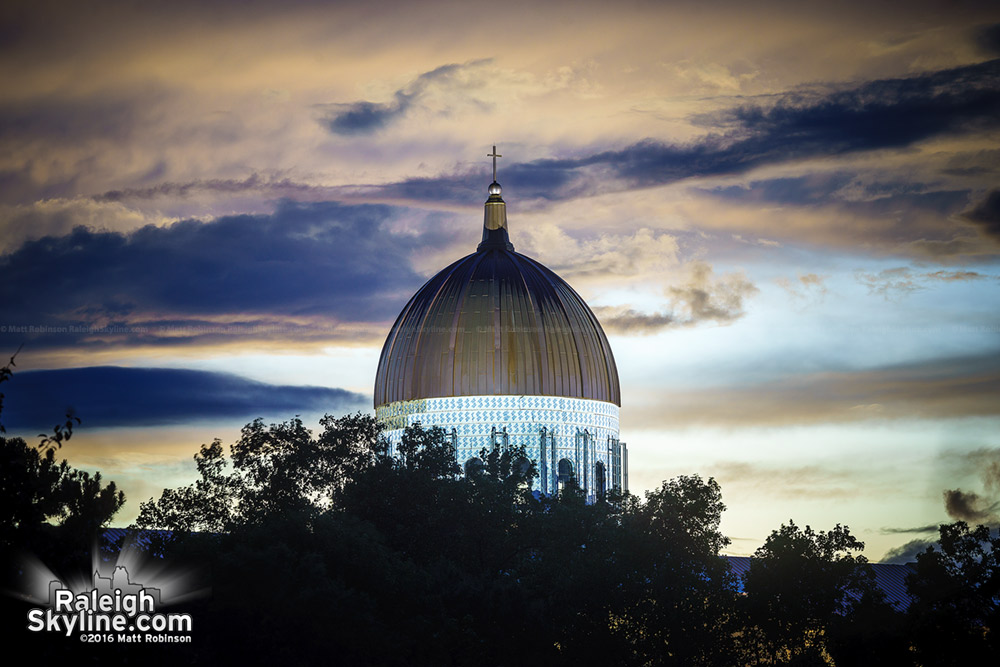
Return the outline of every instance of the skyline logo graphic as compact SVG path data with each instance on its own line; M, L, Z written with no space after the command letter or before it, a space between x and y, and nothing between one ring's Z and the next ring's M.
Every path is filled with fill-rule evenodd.
M192 616L186 613L163 613L159 611L161 604L161 590L133 582L126 567L116 564L110 576L102 576L99 569L95 569L90 589L73 591L58 579L50 580L48 587L48 606L31 608L27 614L27 629L32 632L58 633L68 637L78 636L81 643L192 643Z

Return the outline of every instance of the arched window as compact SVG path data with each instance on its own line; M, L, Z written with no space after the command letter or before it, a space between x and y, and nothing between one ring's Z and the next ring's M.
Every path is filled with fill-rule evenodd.
M598 461L595 466L595 491L596 495L599 500L604 498L606 491L606 474L604 462Z
M513 461L512 468L512 472L523 476L527 474L531 467L531 461L527 458L523 456L519 456ZM530 489L533 483L533 480L527 480L526 486Z
M558 471L558 490L562 490L570 481L574 479L573 463L568 459L564 458L558 462L557 473Z
M483 461L477 457L473 457L466 461L464 468L466 477L473 477L482 473L485 468Z

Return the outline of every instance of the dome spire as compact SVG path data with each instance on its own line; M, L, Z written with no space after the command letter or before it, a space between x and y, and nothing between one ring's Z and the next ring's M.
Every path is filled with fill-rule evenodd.
M493 159L493 180L488 189L488 198L485 204L483 233L481 242L477 248L478 251L500 248L510 251L515 250L510 242L507 228L506 205L501 196L502 189L496 178L496 159L503 156L498 153L494 144L492 153L487 155Z

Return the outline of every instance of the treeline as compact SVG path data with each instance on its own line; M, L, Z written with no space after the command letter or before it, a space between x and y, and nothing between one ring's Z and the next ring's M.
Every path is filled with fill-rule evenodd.
M907 584L914 601L906 611L892 608L878 587L858 541L845 526L821 533L789 523L774 531L758 551L746 576L739 581L720 554L730 541L718 531L724 507L718 483L695 476L674 478L641 498L611 494L592 506L572 484L556 497L539 497L529 488L537 470L521 462L521 450L483 452L484 469L463 478L453 450L440 429L407 429L397 457L389 457L379 427L370 416L325 417L316 435L296 420L268 426L259 420L247 425L227 453L218 440L196 453L199 480L142 504L136 528L170 531L147 533L147 558L162 558L164 567L181 573L196 564L212 595L176 606L194 617L192 645L88 647L56 637L18 636L46 660L68 653L76 662L119 660L213 664L282 662L297 665L963 665L996 658L1000 597L1000 538L962 523L942 526L939 547L921 554ZM4 548L29 547L42 557L62 558L60 542L80 545L75 526L106 522L121 505L116 489L93 479L81 505L61 493L53 475L72 480L75 472L54 462L52 442L40 450L17 438L0 438L3 450ZM43 483L33 498L63 498L31 514L23 500L33 478ZM24 628L24 604L7 599L4 622ZM14 567L12 578L28 576Z
M641 498L613 494L591 506L572 484L557 497L539 497L530 491L536 468L522 465L522 450L483 452L484 469L463 478L451 446L441 429L407 429L396 459L388 455L377 424L367 415L324 419L316 437L297 420L269 426L258 420L246 426L227 458L218 440L195 455L201 479L142 505L137 528L170 530L171 539L152 548L212 564L212 598L198 618L213 633L207 660L288 656L300 664L398 665L963 665L997 656L1000 598L1000 538L962 523L942 526L939 548L921 554L908 584L914 602L905 612L888 604L856 539L845 526L821 533L789 523L771 533L740 582L720 554L730 541L718 531L724 507L718 483L695 476L677 477Z

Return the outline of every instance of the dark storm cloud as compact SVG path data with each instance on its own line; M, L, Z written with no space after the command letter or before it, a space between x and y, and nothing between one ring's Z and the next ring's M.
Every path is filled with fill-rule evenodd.
M946 511L951 518L971 523L988 524L1000 523L1000 515L996 514L1000 506L1000 501L993 501L973 492L965 492L959 489L950 489L943 492Z
M952 519L965 521L971 523L995 525L1000 524L1000 473L1000 448L983 448L961 454L958 461L962 468L968 471L977 473L983 484L984 494L956 489L946 489L943 493L945 510Z
M104 367L88 367L71 369L17 372L6 385L3 423L9 432L44 431L65 420L65 414L70 410L88 428L124 426L147 426L185 423L196 419L253 418L264 415L285 417L304 412L332 412L368 409L370 398L341 389L307 386L285 386L268 384L225 373L180 369Z
M987 490L996 493L1000 493L1000 459L995 457L994 460L986 462L981 472ZM995 455L1000 453L994 450Z
M268 198L278 198L314 202L339 201L404 200L469 203L484 193L482 173L414 179L387 185L342 185L324 186L255 173L243 179L202 179L183 182L164 182L144 187L134 187L110 190L90 197L96 202L123 202L173 197L182 199L203 193L224 196L247 194ZM12 190L20 186L21 180L12 175ZM5 173L0 171L0 192L3 192Z
M335 105L337 112L323 118L329 130L334 133L343 135L366 134L372 133L383 128L396 118L402 115L409 109L412 97L398 91L395 94L395 102L391 103L380 104L363 101L350 104Z
M543 160L529 163L519 163L504 165L499 171L498 178L506 192L513 193L519 200L534 199L557 201L588 193L586 175L576 171L576 167L572 163ZM464 204L483 195L482 170L473 171L428 178L415 178L371 189L387 197L428 201L446 201ZM601 189L590 189L588 194L597 194Z
M103 202L121 201L132 199L151 199L159 197L186 197L199 192L210 192L224 194L254 193L277 198L286 198L300 200L308 200L320 197L329 199L330 189L294 181L288 178L276 178L254 173L244 179L207 179L182 183L164 182L148 187L111 190L92 197L94 201Z
M935 548L938 541L931 539L915 539L900 546L889 550L883 557L880 562L887 564L902 564L915 562L917 555L924 552L929 548Z
M902 147L937 135L1000 125L1000 59L989 62L905 78L871 81L850 89L821 93L792 93L776 97L777 101L768 105L751 103L700 118L700 123L723 131L688 145L667 145L649 139L619 151L607 152L576 160L542 160L533 164L557 171L599 165L608 166L614 174L640 186L671 182L685 177L743 172L757 166L803 158L836 155L856 151Z
M1000 112L1000 59L985 63L906 78L871 81L851 89L822 93L792 93L780 96L773 105L747 104L700 118L704 125L729 129L724 135L715 135L686 150L651 143L625 151L615 165L619 172L639 180L672 180L683 166L703 175L735 172L768 163L866 150L901 147L941 134L997 125Z
M722 199L747 202L786 203L802 205L825 203L853 181L853 175L845 172L836 172L829 174L816 174L800 177L785 177L769 179L755 180L743 185L720 186L707 188L695 188L699 192Z
M165 227L148 226L128 233L93 231L79 226L67 235L30 241L0 259L0 303L4 303L2 341L81 342L81 334L63 330L33 332L22 327L93 327L119 330L88 332L95 335L120 333L149 342L163 328L162 338L181 342L170 329L194 325L236 325L252 335L256 324L282 324L293 335L296 327L307 328L310 321L355 322L381 321L396 315L405 297L423 281L411 268L409 258L421 245L443 244L441 233L431 230L418 237L396 234L388 229L400 210L378 205L310 204L283 202L274 214L229 216L206 222L187 220Z
M702 121L715 126L730 126L734 142L721 152L732 164L752 164L777 158L793 158L904 146L944 133L995 126L1000 105L1000 59L979 64L904 78L871 81L850 89L822 93L792 93L780 96L773 105L748 104L705 117Z
M773 235L791 235L812 243L840 243L855 248L862 245L891 252L938 258L997 254L999 243L986 241L974 229L969 216L983 213L964 212L974 191L967 189L946 189L937 184L918 181L902 181L891 170L879 172L843 170L831 173L819 172L803 176L753 180L744 184L694 188L697 192L730 205L751 205L758 209L793 206L797 209L812 209L822 214L818 219L826 222L802 227L777 225Z
M327 113L321 117L321 121L333 134L348 135L370 134L382 129L407 113L413 105L419 102L430 86L437 84L446 85L454 80L456 76L476 67L491 62L487 60L478 60L463 64L447 64L422 74L407 85L394 93L392 102L378 103L367 101L360 101L352 103L327 105Z
M484 195L483 172L479 170L432 177L414 178L385 185L347 185L321 186L255 173L243 179L205 179L182 182L164 182L149 186L110 190L90 197L96 202L112 202L170 197L184 198L200 193L227 195L247 193L268 197L293 199L297 201L362 200L404 200L459 203L465 205ZM504 188L516 191L519 198L561 199L587 193L586 181L570 171L553 171L533 163L522 163L508 166L501 171ZM17 173L0 172L0 193L10 190L12 196L27 184L27 176ZM71 187L65 186L59 192L71 192ZM8 179L11 185L5 188Z
M767 102L752 102L695 119L714 133L687 144L667 144L650 138L619 150L566 159L541 159L528 163L504 165L501 181L521 198L566 199L587 192L660 185L691 177L741 173L763 165L870 150L904 147L937 136L1000 126L1000 60L903 78L878 80L839 90L790 93L769 98ZM385 186L385 193L430 199L463 200L468 196L470 174L454 174L428 179L415 179ZM944 193L942 205L951 204L953 193Z
M1000 55L1000 23L981 28L976 35L976 41L978 46L986 52L992 55Z
M499 179L508 193L522 201L533 199L559 201L589 194L664 184L692 177L741 173L763 165L869 150L904 147L935 136L1000 126L1000 59L975 65L897 79L872 81L841 90L788 93L697 118L713 132L688 144L667 144L650 138L622 149L569 158L503 164ZM253 191L313 200L321 189L326 198L360 196L466 204L482 192L480 169L371 186L360 185L325 188L254 175L242 181L218 179L109 192L97 196L101 200L117 200L130 197L184 196L196 191L240 192ZM418 102L430 85L451 85L488 60L448 65L427 72L394 94L394 101L386 103L363 101L346 105L326 105L322 122L342 134L371 132L392 123ZM930 190L919 184L889 182L866 184L862 205L873 214L891 212L901 205L913 205L949 215L962 205L967 192ZM757 182L754 189L728 188L707 191L719 196L756 198L802 204L817 203L850 183L850 174L835 174L825 178L779 179Z
M971 209L963 214L964 218L977 225L988 235L996 239L1000 239L1000 189L994 189L982 200Z
M754 180L745 185L724 186L709 188L697 188L698 191L718 198L743 202L750 202L827 206L833 203L851 212L876 216L886 216L902 209L918 208L945 216L959 211L968 204L968 190L940 190L919 182L903 182L895 180L866 181L859 175L846 172L836 172L831 174L812 174L808 176Z
M936 523L932 525L921 526L909 528L883 528L880 532L883 534L913 534L937 532L939 527Z

